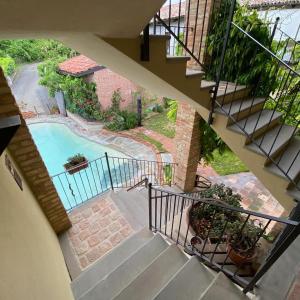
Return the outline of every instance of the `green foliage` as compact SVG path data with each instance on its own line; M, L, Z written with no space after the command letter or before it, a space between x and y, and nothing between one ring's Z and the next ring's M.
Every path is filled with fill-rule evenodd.
M183 49L182 45L180 45L177 41L175 48L175 55L178 56L182 56L183 54ZM180 32L178 37L180 41L182 41L183 43L184 37L184 33L182 32Z
M157 103L156 103L152 109L153 112L162 113L163 112L163 108L162 105L161 105Z
M119 112L120 110L120 104L122 100L120 92L120 90L118 89L114 91L112 97L111 101L112 103L110 110L110 111L115 112Z
M242 172L246 172L250 170L245 166L245 165L239 158L239 157L229 149L227 149L223 152L220 154L219 150L215 149L212 153L213 157L209 162L210 164L217 173L222 176L239 173Z
M136 127L137 125L137 117L136 113L123 110L125 111L113 112L112 111L108 113L108 119L105 123L106 128L112 131L117 131L128 130Z
M227 146L222 140L206 122L202 119L201 119L200 123L201 145L200 158L201 158L207 163L211 162L214 158L213 153L216 149L220 154L226 152L224 151L229 148Z
M54 40L45 39L41 39L33 40L27 39L25 40L0 40L0 56L8 56L14 59L18 63L26 63L42 61L48 59L54 59L60 56L67 57L73 57L76 53L75 51L65 46L61 43Z
M163 146L163 144L156 140L144 134L144 133L139 132L135 135L138 137L146 141L147 142L148 142L155 146L159 152L166 152L166 151Z
M235 27L232 26L226 51L223 70L221 74L221 80L250 85L256 83L260 78L265 84L260 86L260 90L255 92L258 95L268 95L270 91L275 90L274 81L275 72L270 72L270 66L273 58L258 46ZM212 59L212 64L207 76L211 79L215 79L215 75L220 64L222 50L226 28L227 18L231 0L222 1L221 7L214 17L212 29L208 39L208 52ZM268 47L271 45L271 38L267 24L259 18L257 11L252 9L251 10L244 6L237 5L237 9L233 18L233 22L243 29L262 44Z
M168 101L169 109L167 115L168 119L174 122L176 121L178 108L178 102L175 100L169 99Z
M165 184L172 186L171 185L172 181L172 177L173 173L172 170L172 166L169 164L167 164L163 166L163 171Z
M0 57L0 66L3 70L5 75L12 75L15 70L16 66L14 59L8 56L9 57Z
M175 136L175 121L169 120L167 116L167 111L162 112L164 113L157 114L153 114L147 118L143 120L143 126L146 128L156 132L170 138L174 138Z
M63 92L66 102L66 106L69 111L77 114L87 119L92 119L101 120L104 118L103 114L100 109L100 105L97 98L96 91L96 87L94 83L89 83L85 82L82 78L77 78L67 75L63 75L58 73L58 63L65 60L65 58L61 57L60 58L46 61L38 66L38 70L40 78L40 84L47 87L49 93L52 98L55 94L55 92Z

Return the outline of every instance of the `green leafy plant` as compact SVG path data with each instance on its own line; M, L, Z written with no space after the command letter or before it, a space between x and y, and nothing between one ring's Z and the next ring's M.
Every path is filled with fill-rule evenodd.
M13 74L15 70L16 66L14 59L8 56L6 57L0 57L0 67L3 69L4 73L4 74L9 76Z
M256 247L260 247L259 246L258 240L262 232L262 223L257 220L249 219L245 225L243 219L241 219L229 224L227 228L226 233L228 237L228 242L232 248L238 253L246 257L250 257L253 256Z
M212 204L204 205L200 202L191 207L189 214L191 225L196 234L202 238L206 238L208 232L210 238L216 238L220 236L224 228L225 222L230 223L234 223L240 219L240 214L236 212L225 210ZM234 193L231 188L227 187L223 184L214 184L209 188L205 190L199 192L201 198L215 199L215 201L224 205L229 205L237 208L241 208L241 202L242 198L240 194Z
M83 154L78 153L78 154L75 155L67 159L67 163L64 165L66 169L68 169L81 164L87 162L87 160Z
M173 173L172 168L173 167L169 164L167 164L163 166L163 170L164 178L165 183L171 186Z
M100 104L97 97L96 92L96 87L94 83L90 83L86 82L81 78L77 78L67 75L63 75L59 73L58 66L59 63L65 60L65 57L59 57L59 58L46 61L38 66L38 68L40 79L40 84L47 87L49 93L53 98L56 92L63 92L66 102L66 106L69 111L77 114L81 116L86 119L104 120L105 116L105 113L101 111Z
M181 44L177 42L176 41L175 51L175 55L178 56L182 56L183 54L183 48ZM184 33L182 32L180 32L178 37L180 41L182 41L183 43L184 37Z

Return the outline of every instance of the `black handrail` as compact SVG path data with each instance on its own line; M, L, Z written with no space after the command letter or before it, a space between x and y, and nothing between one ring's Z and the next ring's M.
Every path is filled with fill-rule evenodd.
M222 204L220 200L204 198L197 198L167 191L161 188L153 188L150 182L148 186L149 190L148 194L149 212L149 228L155 232L159 232L175 242L179 246L183 247L189 254L196 255L208 266L215 270L222 271L238 284L243 287L243 292L246 293L252 290L259 279L265 274L281 255L299 235L300 223L289 219L285 219L276 217ZM236 230L237 236L243 237L244 228L247 228L257 220L261 223L260 227L256 227L257 232L251 243L251 249L255 249L258 243L270 233L276 225L281 228L281 232L285 231L285 239L280 239L280 232L273 241L271 254L265 249L263 260L259 269L255 271L252 267L251 262L237 263L231 255L233 248L228 246L228 236L230 233L229 228L236 219L231 219L234 215L239 221L239 226ZM196 232L193 224L191 223L190 214L191 209L197 207L199 210L197 223L204 225L201 228L205 231ZM211 216L209 220L204 217L203 213L205 209L209 209ZM215 225L218 230L213 234L211 233ZM187 213L187 217L183 215Z
M233 22L231 22L233 26L234 26L245 35L254 42L261 48L278 61L284 66L297 76L300 76L300 73L299 73L294 70L287 64L283 61L271 51L254 38L248 33L236 24Z
M97 196L108 191L118 188L129 188L137 186L141 181L146 182L145 175L149 178L157 185L164 185L175 184L175 180L176 164L165 162L141 160L130 158L109 156L106 152L105 155L97 159L89 161L81 166L83 167L78 170L78 166L55 175L51 177L53 182L62 201L68 211ZM165 169L168 165L168 175L166 179Z

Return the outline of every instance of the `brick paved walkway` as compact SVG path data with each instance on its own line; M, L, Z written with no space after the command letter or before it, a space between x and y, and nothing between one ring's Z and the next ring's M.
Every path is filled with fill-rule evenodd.
M73 226L67 233L74 255L78 264L82 270L94 262L134 232L129 224L125 219L119 210L107 194L106 196L102 196L90 201L79 207L71 211L69 215Z

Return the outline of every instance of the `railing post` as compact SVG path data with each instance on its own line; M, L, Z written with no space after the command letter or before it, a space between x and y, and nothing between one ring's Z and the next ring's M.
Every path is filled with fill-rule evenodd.
M148 61L150 60L149 45L149 24L144 28L143 33L143 39L141 45L141 61Z
M216 76L216 85L214 89L214 92L212 100L211 108L208 120L208 124L211 125L213 121L213 117L215 108L215 104L220 81L221 77L221 73L223 68L225 57L227 47L231 28L233 18L236 5L236 0L232 0L231 4L228 18L227 23L225 37L222 50L221 56L220 63Z
M149 229L152 230L152 183L149 183L148 186L148 205L149 207L148 206L149 212Z
M105 153L105 156L108 169L109 177L111 185L112 190L114 190L112 177L110 167L108 156L106 151Z
M276 32L280 18L278 17L277 17L271 34L270 44L270 48L271 48L272 42L276 33Z

